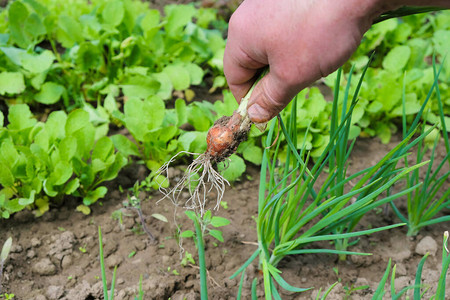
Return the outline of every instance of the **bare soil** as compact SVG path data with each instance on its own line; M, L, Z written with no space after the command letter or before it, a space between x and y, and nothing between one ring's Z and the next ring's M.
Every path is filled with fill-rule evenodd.
M72 300L103 299L98 244L98 226L102 229L108 281L110 283L113 267L117 266L116 299L134 299L141 274L143 279L144 299L199 299L199 277L197 264L182 265L182 250L191 254L198 263L194 242L190 239L183 239L181 244L177 238L175 222L184 230L193 228L193 224L180 209L175 213L171 201L156 202L162 196L157 192L142 194L142 206L148 228L157 239L157 243L152 243L147 235L143 234L137 212L124 207L123 203L127 198L127 191L137 179L143 179L147 172L145 167L133 165L124 170L116 180L110 184L108 196L93 208L91 215L85 215L75 210L80 199L68 199L66 205L56 208L37 219L28 211L18 213L10 220L0 220L0 245L11 235L13 239L12 253L6 263L3 279L3 291L16 294L16 299L68 299ZM335 282L339 282L327 299L370 299L384 273L390 257L396 265L396 291L413 284L417 266L425 250L431 253L425 265L423 273L424 283L430 285L430 291L425 294L425 300L436 287L440 272L443 232L450 229L449 223L423 229L419 236L412 238L406 236L407 228L400 228L363 237L349 250L374 253L372 256L351 256L345 261L339 261L336 255L301 255L290 257L282 261L279 266L283 276L289 283L301 287L314 287L311 291L299 294L281 292L282 299L313 299L319 289L326 289ZM227 189L223 201L229 206L214 213L229 219L231 224L223 228L225 242L221 243L210 237L206 237L206 262L208 271L210 299L236 299L239 279L228 279L247 259L256 248L257 239L254 219L257 215L257 202L259 171L257 166L249 166L244 178ZM362 139L357 142L350 161L350 171L354 172L375 163L398 142L398 138L386 146L373 139ZM381 226L399 222L390 212L381 210L364 217L359 229ZM251 281L255 275L259 278L259 297L263 298L262 279L256 262L247 270L244 284L243 299L249 299ZM150 216L155 213L163 215L170 221L165 223ZM442 146L436 158L440 158L446 152ZM122 212L122 221L112 218ZM360 290L351 290L362 286L369 286ZM450 182L446 181L445 189L449 188ZM447 288L450 283L447 275Z

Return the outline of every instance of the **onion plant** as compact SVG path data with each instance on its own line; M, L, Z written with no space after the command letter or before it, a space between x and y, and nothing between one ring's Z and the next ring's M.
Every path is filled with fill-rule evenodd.
M110 291L108 291L106 274L106 270L104 261L103 246L101 227L99 225L98 229L99 243L99 253L101 272L102 281L103 289L103 299L108 300L114 300L114 293L116 281L117 266L114 267L110 289ZM142 281L143 278L141 274L139 281L138 291L138 295L134 297L134 300L144 300L144 294L143 290Z
M114 298L114 291L115 287L116 279L117 266L114 267L113 275L110 290L110 292L108 292L106 275L104 259L103 250L103 245L102 234L100 226L98 227L99 249L100 264L101 270L101 274L103 287L104 297L105 300L113 300Z
M431 152L430 162L422 179L418 170L406 175L406 179L407 187L412 187L422 180L423 184L410 192L407 196L407 217L404 216L394 203L390 203L395 213L408 227L408 235L411 236L417 235L421 228L438 223L450 221L450 216L446 216L436 217L439 212L450 205L450 189L444 187L450 175L450 147L448 135L444 117L444 112L439 90L439 85L436 83L440 70L437 72L434 64L435 80L434 88L429 90L428 99L434 89L439 110L440 125L446 150L446 154L441 161L436 163L435 158L436 149L440 138L437 128L433 130L436 132ZM415 159L418 163L423 160L428 148L427 143L420 141L418 145ZM403 136L407 136L407 129L405 112L403 115ZM403 93L403 109L405 111L405 93ZM425 123L422 127L422 132L425 132L426 126ZM405 157L405 165L408 166L408 161ZM441 195L437 195L439 191L443 191ZM448 170L444 171L446 166Z
M277 268L278 264L285 256L309 253L339 254L342 258L349 254L356 255L370 255L366 253L355 253L347 250L349 239L400 226L405 224L396 224L377 228L354 231L359 221L369 211L413 191L420 183L395 193L385 194L387 190L407 174L428 162L423 162L407 167L398 167L398 162L404 158L412 147L425 137L426 132L413 139L416 130L411 129L405 139L390 151L376 164L347 177L347 164L354 142L349 143L352 113L357 101L357 95L363 79L366 68L359 81L353 98L349 98L350 76L346 91L341 100L338 87L335 91L331 118L330 141L321 156L315 161L311 170L306 169L310 154L305 152L304 141L297 141L296 116L296 100L292 101L290 112L285 115L286 122L278 118L280 128L282 133L274 144L276 123L272 122L265 142L266 148L264 152L261 168L257 225L258 248L244 264L232 277L238 276L254 260L258 257L264 280L264 288L266 299L281 299L274 283L291 292L301 292L309 289L295 287L286 282ZM334 241L337 249L331 249L304 247L315 242L330 242ZM337 72L336 87L341 83L341 70ZM281 146L285 140L288 146L284 153ZM320 178L324 179L321 185L316 181ZM298 151L296 145L303 145ZM251 288L256 289L256 283Z

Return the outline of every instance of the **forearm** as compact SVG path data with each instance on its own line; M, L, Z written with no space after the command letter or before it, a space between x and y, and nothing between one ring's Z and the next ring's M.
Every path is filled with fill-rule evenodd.
M346 9L347 13L352 12L356 14L364 25L362 28L368 29L374 20L382 14L391 11L398 9L404 6L423 6L445 8L450 8L450 0L346 0L341 2L348 5Z
M450 8L450 0L374 0L380 5L391 10L399 8L403 6L428 6L446 8Z

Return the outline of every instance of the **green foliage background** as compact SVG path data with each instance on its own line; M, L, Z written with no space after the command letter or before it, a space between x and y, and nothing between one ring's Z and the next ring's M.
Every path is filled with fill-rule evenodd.
M44 213L52 203L61 201L66 194L83 198L82 210L104 196L108 192L103 182L114 179L122 167L132 162L145 163L151 174L178 151L204 152L206 132L218 117L231 114L237 107L236 101L226 87L222 63L227 25L215 10L189 5L166 5L162 13L143 2L131 0L73 0L66 2L55 0L16 0L0 11L0 99L7 109L0 113L0 218L7 218L14 212L30 207L38 215ZM432 14L426 14L385 21L376 25L367 33L361 46L345 67L344 81L351 76L358 78L372 51L376 51L375 58L366 75L352 119L351 138L358 136L377 136L386 143L396 130L401 110L402 81L406 81L407 115L416 113L433 81L432 56L436 56L437 63L445 63L439 86L446 116L447 128L450 128L450 59L444 60L450 45L450 15L449 11ZM297 147L305 144L312 157L319 157L329 140L331 104L316 86L300 92L297 104ZM245 163L260 164L262 158L261 133L252 129L249 140L242 143L223 176L236 181L245 171ZM200 101L194 92L199 89L215 92L223 88L223 101ZM438 121L436 104L431 101L427 121L432 124ZM322 81L333 89L335 73ZM122 128L126 129L127 135L115 133ZM281 114L286 117L290 108Z

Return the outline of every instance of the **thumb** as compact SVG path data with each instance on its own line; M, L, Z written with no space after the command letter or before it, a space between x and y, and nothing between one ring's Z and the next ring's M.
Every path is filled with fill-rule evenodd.
M278 113L284 109L295 95L301 87L289 83L289 80L281 80L279 76L276 76L274 72L269 71L256 85L249 100L249 103L247 107L248 114L251 120L255 123L263 123L268 121L275 117Z

